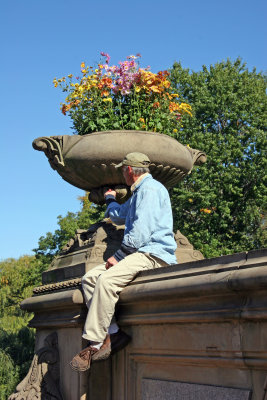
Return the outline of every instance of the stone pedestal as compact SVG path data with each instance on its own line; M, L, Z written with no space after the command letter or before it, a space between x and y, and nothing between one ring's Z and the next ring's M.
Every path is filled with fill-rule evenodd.
M141 273L135 280L122 291L116 312L120 326L132 337L131 343L123 350L109 360L93 364L89 372L80 374L71 370L69 363L72 358L83 346L81 335L84 321L87 310L84 304L79 277L54 283L47 283L35 290L34 296L23 301L22 308L34 312L34 317L30 324L37 329L36 344L36 353L45 346L48 337L52 334L57 336L58 368L60 377L52 398L68 400L149 400L170 400L174 399L191 400L227 399L236 400L267 400L266 392L267 384L267 253L265 249L211 259L194 261Z

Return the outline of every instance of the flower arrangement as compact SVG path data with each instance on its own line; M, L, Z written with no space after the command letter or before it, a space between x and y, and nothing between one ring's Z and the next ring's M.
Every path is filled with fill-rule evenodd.
M61 108L62 113L71 117L75 132L82 135L98 131L113 130L142 130L166 133L175 137L182 125L182 119L184 115L191 115L191 106L178 100L179 96L171 86L168 71L162 71L153 74L148 68L140 68L139 64L140 54L129 56L126 60L116 65L109 65L110 55L101 52L103 59L96 68L86 67L84 62L81 63L81 77L74 78L72 74L62 78L53 80L54 86L59 87L68 94Z

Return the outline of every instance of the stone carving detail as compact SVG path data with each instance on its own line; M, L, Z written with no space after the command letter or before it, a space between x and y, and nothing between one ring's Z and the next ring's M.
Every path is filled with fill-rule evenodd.
M120 204L124 203L130 196L131 194L130 188L126 185L111 185L107 187L107 186L96 188L91 190L88 197L90 201L96 204L105 204L105 202L104 193L110 188L112 188L116 193L116 201Z
M59 355L58 348L57 333L55 332L47 336L45 340L45 345L40 349L35 354L29 371L25 378L20 382L16 388L16 393L11 394L8 400L63 400L59 387L59 380L60 376L59 371Z
M195 165L200 165L206 162L207 161L207 157L205 153L201 151L194 149L191 148L187 146L188 147L186 147L190 154L191 154L193 163Z
M179 264L181 263L199 260L204 259L204 257L200 251L196 250L195 250L193 246L185 236L178 230L174 236L177 244L176 256Z
M42 294L47 292L51 292L56 290L69 289L76 287L80 287L81 285L81 278L75 278L77 279L66 280L66 281L49 284L40 286L33 289L33 293L36 294Z
M37 139L33 142L33 146L35 150L43 151L47 157L52 168L55 169L65 166L64 161L62 155L62 138L63 137L59 136L54 138L50 137L41 137Z
M99 259L100 256L102 256L103 250L101 249L101 245L105 245L105 248L109 244L116 243L118 249L123 238L124 227L118 227L112 224L108 218L107 220L101 221L90 226L88 230L78 229L74 238L70 239L68 243L64 246L60 254L67 254L83 247L87 246L93 248L89 255L88 253L88 258Z

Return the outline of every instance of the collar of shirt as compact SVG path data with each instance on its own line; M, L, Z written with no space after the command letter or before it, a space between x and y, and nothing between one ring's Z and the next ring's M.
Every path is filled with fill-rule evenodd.
M137 187L138 187L141 182L146 176L151 175L148 173L149 172L145 173L138 177L138 178L133 184L130 189L133 194L133 192Z

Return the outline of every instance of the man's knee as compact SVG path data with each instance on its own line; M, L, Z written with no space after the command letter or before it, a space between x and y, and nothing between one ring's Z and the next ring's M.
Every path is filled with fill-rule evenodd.
M99 288L105 288L107 291L107 289L112 287L113 286L110 277L106 276L108 275L104 273L100 275L97 281L96 286Z
M90 270L89 272L88 272L82 277L81 282L83 288L85 287L83 286L94 284L97 278Z
M93 268L86 273L82 278L81 281L82 287L95 285L99 277L103 271L102 271L98 268L102 267L102 264L98 266Z

